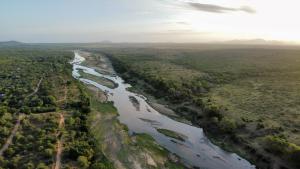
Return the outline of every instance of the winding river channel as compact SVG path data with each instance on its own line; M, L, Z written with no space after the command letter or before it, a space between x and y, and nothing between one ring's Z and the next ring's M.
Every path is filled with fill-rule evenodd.
M252 169L257 168L246 160L234 153L230 153L223 150L210 142L208 138L204 135L203 130L200 128L176 121L160 113L151 107L147 102L145 97L141 95L128 91L127 88L131 86L125 83L123 79L116 75L110 75L104 74L92 68L80 65L86 58L81 57L79 53L75 52L75 57L71 64L73 64L73 76L84 83L92 85L108 93L108 100L113 102L119 113L119 118L120 122L128 126L130 133L146 133L150 135L155 139L157 143L164 147L171 152L179 156L185 165L192 167L197 167L203 169ZM118 85L116 88L112 89L97 83L89 79L80 78L79 70L92 75L109 79ZM176 139L160 133L157 129L166 129L180 134L185 139ZM132 99L137 103L138 104L133 103Z

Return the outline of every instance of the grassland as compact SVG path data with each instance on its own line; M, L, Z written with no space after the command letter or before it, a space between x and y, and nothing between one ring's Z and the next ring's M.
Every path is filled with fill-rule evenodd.
M166 103L181 116L202 127L215 143L220 145L230 151L234 151L248 159L261 168L274 168L278 167L295 168L299 167L300 125L300 109L299 104L300 92L300 49L288 47L257 46L247 47L243 46L211 47L195 47L170 45L163 47L108 47L97 50L110 57L118 73L138 90L155 96L158 101Z

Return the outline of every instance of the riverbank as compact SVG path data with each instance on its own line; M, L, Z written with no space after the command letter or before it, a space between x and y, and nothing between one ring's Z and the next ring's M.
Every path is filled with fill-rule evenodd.
M250 163L233 153L226 152L211 143L204 135L202 129L173 120L156 111L152 106L147 103L144 96L128 91L127 89L131 85L125 84L121 77L102 74L88 67L74 65L74 76L78 78L81 76L77 73L82 70L86 73L97 76L106 78L115 82L119 87L112 89L88 79L78 79L85 83L96 87L107 93L108 99L114 102L114 104L118 110L120 115L118 118L120 122L127 125L130 133L146 133L150 135L162 146L171 152L178 155L183 162L188 166L193 167L221 169L224 168L255 168ZM79 58L82 57L78 54L74 54Z
M145 83L147 87L148 86L147 82L143 81L139 79L135 78L135 76L122 76L122 74L118 74L123 77L127 78L127 82L133 84L132 91L143 95L147 97L150 105L159 105L153 107L161 113L175 120L203 128L204 132L213 143L219 146L229 152L233 152L238 154L243 157L255 164L260 168L267 168L271 165L270 158L276 159L271 155L267 155L262 152L257 150L249 145L248 141L238 140L235 136L230 133L225 133L215 126L216 124L211 121L211 119L203 117L199 118L195 117L192 113L196 112L192 110L182 110L180 105L185 105L183 104L191 105L197 112L197 106L190 102L179 103L175 104L171 102L161 98L157 99L153 93L148 93L149 90L145 90ZM160 92L158 89L156 92ZM133 81L136 83L131 83Z
M102 151L107 158L113 163L115 168L122 169L150 169L154 168L163 169L181 169L185 168L180 162L179 158L175 155L169 152L164 148L157 144L153 138L150 135L133 133L129 135L127 126L120 123L118 119L119 114L118 113L112 102L108 101L107 94L101 90L91 85L86 85L90 101L91 112L88 117L88 122L91 133L96 140L98 149ZM109 68L105 62L98 62L96 70L105 70ZM83 62L83 65L89 66L90 61L89 57L86 57L87 62ZM97 81L101 84L102 81Z
M88 86L89 94L91 102L91 112L88 118L88 124L90 124L90 129L93 135L96 139L98 148L102 150L107 157L114 163L115 168L122 169L129 168L127 169L157 168L161 169L165 168L176 169L183 169L184 167L178 164L179 158L171 154L166 150L158 145L152 137L146 134L137 134L129 135L127 127L119 122L117 118L118 117L118 113L116 109L110 101L103 100L104 94L101 90L96 88L92 86ZM97 95L94 95L96 91Z

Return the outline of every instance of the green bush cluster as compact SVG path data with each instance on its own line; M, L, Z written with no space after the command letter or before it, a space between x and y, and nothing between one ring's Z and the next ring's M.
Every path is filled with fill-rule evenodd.
M299 167L300 167L300 146L298 146L292 143L290 143L285 139L277 136L273 136L269 135L264 138L264 147L267 151L280 156L290 161L295 165Z
M66 162L71 161L76 161L80 168L88 168L111 169L113 168L113 164L109 162L109 161L104 155L101 150L96 149L98 144L89 130L88 124L87 117L90 112L90 99L87 93L85 92L84 87L78 84L80 94L79 98L81 99L78 101L72 102L68 104L68 109L74 110L71 117L69 117L66 121L65 129L68 133L65 138L66 142L64 149L64 158Z

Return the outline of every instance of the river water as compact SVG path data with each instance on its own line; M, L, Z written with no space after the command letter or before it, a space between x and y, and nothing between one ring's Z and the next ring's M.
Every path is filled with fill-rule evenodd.
M113 101L115 106L120 114L119 118L120 122L128 126L130 133L146 133L150 135L155 139L157 143L166 148L166 149L180 157L184 164L190 167L198 167L202 169L254 169L256 167L234 153L230 153L223 150L210 142L208 138L204 135L203 130L200 128L176 121L162 114L155 110L147 103L146 98L141 95L136 94L129 91L126 89L131 86L125 83L121 77L114 75L110 75L104 74L92 68L80 65L86 58L81 57L79 53L75 52L75 56L71 64L73 64L73 77L87 84L90 84L108 93L108 100ZM109 79L116 83L119 87L112 89L97 83L91 80L80 78L79 70L83 70L83 72L93 75ZM179 140L167 136L157 131L157 129L166 129L183 135L184 141L180 139Z

